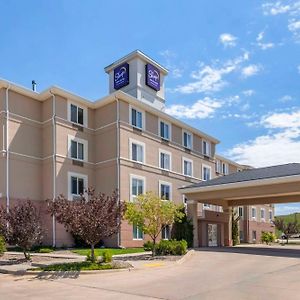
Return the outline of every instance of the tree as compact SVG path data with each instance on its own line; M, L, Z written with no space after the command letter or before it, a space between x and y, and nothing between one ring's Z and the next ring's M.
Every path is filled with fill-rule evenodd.
M95 245L99 243L101 239L107 238L117 233L119 229L125 206L119 199L118 193L115 191L110 197L102 193L96 194L94 188L90 188L86 191L88 196L86 199L82 194L78 200L70 201L61 195L54 201L48 201L49 209L52 216L54 215L59 223L63 224L67 230L78 236L86 242L91 248L91 261L95 262L95 256L94 251Z
M152 254L154 257L155 253L156 241L164 226L171 225L176 221L180 221L184 215L181 210L183 206L175 205L172 201L162 200L152 192L147 192L146 194L142 194L137 197L134 202L130 202L126 204L126 208L125 217L129 224L134 224L140 228L144 233L149 235L153 243L153 247Z
M185 208L182 208L181 211L183 214L183 218L179 221L176 220L173 225L171 235L173 239L180 240L186 240L189 248L193 246L193 225L192 220L188 218L185 212Z
M235 245L239 244L239 222L240 218L237 214L237 212L232 209L232 236L233 246L237 246Z
M296 217L294 222L285 222L285 220L281 218L275 218L274 223L274 224L277 229L285 234L287 239L287 244L288 244L290 236L294 234L300 233L299 232L299 225L296 219Z
M8 212L3 206L0 213L0 220L1 232L9 244L15 245L21 248L24 254L26 260L29 260L30 258L29 252L33 245L40 243L42 238L42 228L40 220L40 216L37 208L33 204L29 199L20 203L10 208Z

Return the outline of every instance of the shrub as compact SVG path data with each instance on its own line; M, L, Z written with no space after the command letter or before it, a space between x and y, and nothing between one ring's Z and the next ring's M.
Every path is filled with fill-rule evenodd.
M153 242L149 241L145 242L143 246L145 251L152 251L153 249Z
M161 240L157 246L156 249L156 254L159 255L182 255L186 253L187 249L187 242L184 240L179 241L175 240Z
M103 258L103 262L106 263L110 263L112 260L112 252L108 250L104 250L102 256Z
M6 244L4 239L1 235L0 238L0 256L2 256L6 250Z
M89 251L86 257L86 261L89 262L93 262L97 261L98 257L96 255L92 256L91 253L91 251Z
M188 218L185 212L185 208L182 208L181 212L182 212L184 216L183 217L180 222L176 220L172 227L171 235L172 239L181 240L186 240L188 245L188 247L193 247L193 225L192 220Z
M54 251L54 249L49 247L50 248L47 247L43 247L45 248L41 248L36 251L39 253L50 253Z
M272 232L262 232L261 238L261 242L264 243L269 244L275 241L276 237L275 236Z

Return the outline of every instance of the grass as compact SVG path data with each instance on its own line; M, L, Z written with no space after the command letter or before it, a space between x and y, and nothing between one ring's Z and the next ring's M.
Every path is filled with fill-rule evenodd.
M75 262L73 263L66 263L56 264L44 267L39 268L33 270L44 271L75 271L94 270L104 270L113 269L112 265L110 264L103 264L87 262Z
M115 248L103 248L99 249L95 249L95 255L98 256L102 256L104 251L107 250L108 250L113 254L111 255L126 254L137 253L141 253L145 251L143 248L127 248L123 249ZM90 248L80 248L76 249L73 249L72 252L73 252L80 255L87 256L90 252Z

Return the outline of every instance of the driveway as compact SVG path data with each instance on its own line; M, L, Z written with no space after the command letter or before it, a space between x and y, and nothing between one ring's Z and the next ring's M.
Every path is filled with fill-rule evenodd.
M183 263L165 267L150 267L138 270L92 275L83 275L71 274L67 276L37 277L14 277L10 275L0 275L0 300L13 299L73 299L123 299L223 299L298 299L300 294L300 248L294 248L290 249L249 247L241 247L239 248L207 249L198 250Z

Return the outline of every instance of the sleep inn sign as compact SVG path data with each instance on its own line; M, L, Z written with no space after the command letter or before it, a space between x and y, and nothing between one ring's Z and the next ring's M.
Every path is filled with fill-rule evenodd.
M153 64L148 63L147 65L146 63L146 85L155 90L158 91L160 90L160 73L159 69L152 65Z

